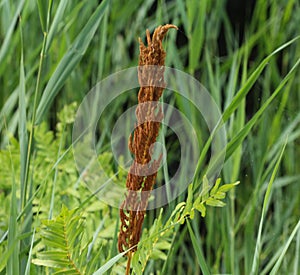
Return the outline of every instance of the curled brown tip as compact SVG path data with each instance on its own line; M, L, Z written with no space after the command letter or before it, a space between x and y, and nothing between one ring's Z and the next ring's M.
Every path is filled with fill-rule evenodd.
M177 31L178 29L179 28L175 25L171 24L167 24L161 27L168 29L173 28L175 28Z
M140 38L139 37L140 48L140 52L139 65L164 65L165 53L162 46L162 41L168 30L172 28L178 30L178 26L171 24L167 24L165 25L161 25L156 28L153 33L152 38L148 29L146 31L147 48L144 44Z

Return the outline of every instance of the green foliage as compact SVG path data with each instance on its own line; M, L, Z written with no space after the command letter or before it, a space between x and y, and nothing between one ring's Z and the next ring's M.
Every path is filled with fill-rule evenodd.
M240 183L238 181L234 183L226 184L220 186L221 180L219 177L213 185L210 184L206 176L203 177L201 192L193 201L194 193L193 188L193 184L189 184L188 191L187 203L184 211L183 216L189 215L192 220L194 217L194 211L196 210L200 212L202 217L206 217L206 206L221 207L227 205L221 200L225 199L226 193L231 190ZM184 222L184 220L181 221Z
M47 225L46 219L60 213L62 205L66 206L73 209L85 201L91 194L87 188L78 181L78 173L73 159L72 152L67 145L70 141L66 133L74 120L77 104L73 103L65 106L57 115L59 119L57 123L55 131L49 131L47 123L43 122L35 128L35 144L36 152L34 156L34 174L32 175L34 182L38 183L37 188L30 199L33 200L32 210L35 215L34 223L34 227L38 227L43 219L43 225ZM7 262L12 251L5 238L9 224L9 216L5 215L10 212L11 207L9 203L12 203L10 189L13 175L20 173L20 165L19 142L11 136L9 145L6 149L0 151L1 168L1 173L0 194L1 198L0 219L0 231L2 240L0 242L1 257L0 258L0 271L4 269ZM97 199L93 198L86 207L86 213L88 228L85 235L91 237L95 229L96 224L93 221L100 211L103 215L108 213L109 209ZM70 217L76 212L70 212L70 214L64 206L63 211L64 215L52 222L55 224L69 223L70 228L77 223L83 223L79 216L73 221ZM107 169L106 173L113 174L113 168L111 164L112 153L105 153L99 156L99 160L105 164L103 167ZM102 233L103 237L111 239L113 236L112 226L115 226L116 222L107 219ZM78 231L68 231L69 235L75 233L79 235L71 241L79 240L80 235ZM13 241L11 242L16 242L23 234L17 231ZM15 177L16 187L20 186L19 178ZM20 192L16 192L16 199L20 200ZM20 214L17 219L17 225L21 220ZM54 231L53 235L62 231ZM32 254L36 253L35 247ZM65 217L69 214L69 220ZM107 255L107 247L104 250ZM48 258L44 255L42 259ZM66 220L61 220L64 216ZM39 238L38 234L35 238ZM107 240L103 244L107 244Z
M162 216L163 212L161 209L159 217L155 220L153 224L149 230L145 229L143 230L142 237L138 246L138 250L134 255L132 261L133 269L135 274L142 274L144 270L149 259L158 259L165 260L167 255L163 252L170 249L170 244L169 233L168 235L168 239L164 231L166 230L162 223Z
M78 213L78 209L72 210L68 210L64 205L59 215L59 216L53 220L48 220L42 221L43 226L40 233L42 240L42 244L48 248L43 251L37 253L37 258L32 260L34 264L53 268L53 274L91 274L96 270L98 263L97 261L100 254L96 253L92 257L88 258L87 255L89 249L88 244L84 239L85 223L82 214Z
M18 140L11 136L9 145L8 146L6 150L0 150L1 173L1 177L0 186L1 192L7 193L10 191L11 185L12 175L12 171L13 169L14 173L18 174L20 170L20 166L19 155L20 153ZM18 180L18 178L15 179Z
M145 29L152 31L157 25L171 23L179 26L179 32L168 33L163 46L167 50L166 65L188 72L205 86L218 105L224 120L227 136L226 159L220 177L229 184L221 185L220 180L210 182L206 179L212 139L202 118L191 102L166 90L163 101L182 111L191 122L199 139L201 153L194 180L186 191L164 208L147 212L141 241L132 261L133 271L148 274L252 274L299 274L300 242L300 202L299 191L300 171L299 161L300 119L299 69L300 45L299 41L300 5L296 0L257 1L238 25L232 18L232 1L157 1L150 0L106 1L88 0L80 1L0 0L0 211L0 274L50 274L61 269L32 263L32 259L47 260L43 254L53 257L69 252L77 266L86 272L124 274L126 266L124 254L117 253L118 210L104 204L86 186L76 168L72 152L72 126L76 110L83 98L96 83L110 74L137 64L139 47L138 36L145 41ZM132 92L114 100L102 115L97 127L98 160L108 176L113 176L114 183L124 186L127 172L118 165L110 149L111 130L119 116L129 107L137 103L136 93ZM178 164L179 147L167 135L164 143L168 153L168 164L158 172L157 185L167 184ZM58 232L51 231L51 225L61 229L62 223L73 229L69 237L74 247L55 247L61 240ZM43 236L47 227L56 243L49 244ZM63 263L70 268L68 260L62 257L54 261L67 260ZM241 180L241 188L235 188L237 180ZM95 183L102 182L100 176Z
M199 195L194 200L193 184L190 184L188 188L188 194L187 201L179 203L175 208L168 220L164 223L162 222L163 218L163 209L161 209L158 217L154 222L150 229L144 229L138 248L133 257L132 263L135 274L142 274L146 268L147 262L151 259L155 260L159 259L163 261L167 259L167 252L171 249L172 237L175 232L175 227L184 223L187 218L194 219L195 211L196 210L200 212L202 217L205 217L206 211L206 205L216 207L222 207L226 204L220 200L225 198L227 192L233 189L240 182L237 182L220 186L221 179L217 179L213 185L209 184L207 177L204 176L202 185L202 189Z
M138 245L138 250L134 253L132 261L133 271L137 274L143 274L149 260L167 260L167 253L171 248L172 238L176 228L188 218L194 219L194 210L200 211L202 216L205 216L206 205L223 207L225 204L219 200L226 198L224 194L233 188L239 183L227 184L220 186L220 179L211 187L206 177L204 177L202 190L199 196L193 201L193 184L189 185L187 202L183 202L178 204L167 221L163 224L163 209L161 209L160 214L149 229L144 228L141 239ZM58 217L53 220L48 220L42 221L43 226L40 233L42 240L42 244L51 249L37 253L37 258L33 260L33 264L50 267L55 269L55 274L61 274L65 272L72 274L89 274L97 269L95 264L92 268L87 259L87 253L90 242L83 241L84 229L84 222L82 218L82 214L78 213L78 209L69 211L64 205ZM125 266L122 269L120 266L113 268L114 272L123 274ZM89 261L94 262L97 261L93 258ZM82 248L82 243L87 244ZM99 255L95 255L94 257L99 257ZM84 269L88 266L88 270Z
M53 75L50 79L44 91L37 110L37 122L41 122L42 117L46 111L56 95L60 90L69 75L75 67L79 62L86 51L95 33L104 14L106 7L108 3L108 0L104 0L99 6L93 14L85 26L82 30L78 35L75 40L71 45L70 48L63 57L56 69Z

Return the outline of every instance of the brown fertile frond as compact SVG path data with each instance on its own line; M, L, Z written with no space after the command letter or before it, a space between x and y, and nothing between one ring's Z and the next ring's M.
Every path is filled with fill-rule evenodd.
M164 65L165 63L165 57L166 55L164 50L162 46L162 41L167 32L170 28L173 28L178 29L177 26L171 24L167 24L167 25L157 27L154 32L154 33L151 39L149 30L147 28L146 32L147 38L147 43L148 45L147 48L139 37L140 48L139 65L139 66L150 65Z
M134 156L134 160L130 168L127 178L126 184L127 192L124 200L120 207L120 218L121 222L118 240L118 248L121 253L130 248L135 251L140 238L145 213L148 203L150 193L155 183L158 168L159 168L162 156L156 160L152 160L150 150L151 146L155 143L159 133L160 123L163 118L163 114L157 102L161 96L165 86L164 79L164 67L166 54L162 46L162 40L170 28L179 29L174 25L168 24L156 28L151 38L149 30L146 30L147 44L146 47L139 37L140 49L138 75L140 87L138 95L138 105L136 109L137 124L133 136L130 136L128 146L130 151Z

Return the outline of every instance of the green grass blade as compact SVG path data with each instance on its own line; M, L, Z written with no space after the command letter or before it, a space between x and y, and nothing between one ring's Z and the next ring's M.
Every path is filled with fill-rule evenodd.
M9 259L13 253L15 249L15 247L18 241L19 240L15 239L13 244L8 247L0 258L0 271L1 273L3 269L4 271L4 269L8 264Z
M130 250L128 250L124 252L118 254L112 258L102 266L95 272L94 271L93 275L101 275L105 273L107 271L116 263Z
M23 208L26 202L27 197L28 181L30 167L32 152L33 144L33 140L35 127L34 127L36 115L38 96L40 88L41 81L41 77L43 64L45 52L45 47L47 38L47 34L44 32L43 42L39 61L39 66L37 75L37 79L35 88L33 106L32 114L30 131L28 140L28 144L26 161L25 176L21 199L21 208ZM51 12L51 5L49 5L48 16ZM29 210L27 214L29 214L31 210ZM51 0L50 1L49 3L53 3L52 2Z
M198 240L197 240L192 228L188 219L187 220L187 224L193 247L196 254L198 263L204 275L208 275L211 274L205 260L202 250L201 246L199 244Z
M50 79L44 91L37 110L37 117L36 122L39 123L41 122L43 116L46 112L50 106L50 105L71 73L82 58L88 47L95 33L106 10L108 0L104 0L98 7L82 30L78 35L73 43L58 65L54 73Z
M17 214L17 206L18 204L16 195L17 189L17 184L14 175L15 173L12 160L11 151L10 153L12 182L11 198L10 209L9 230L8 233L8 250L12 249L12 252L8 259L7 264L6 270L8 275L18 275L19 273L19 242L15 240L17 240L18 231Z
M1 47L0 50L0 64L4 64L4 58L8 56L6 54L9 49L10 45L10 43L15 27L19 16L25 2L25 0L21 0L19 3L15 13L12 21L7 32ZM0 70L2 70L1 68Z
M40 21L42 27L42 31L45 32L46 32L47 24L47 2L49 1L41 0L37 0L37 4L39 13Z
M30 270L31 260L33 247L35 236L35 231L34 229L31 239L30 249L29 252L28 259L25 271L25 274L23 275L30 275Z
M4 125L4 123L8 115L12 113L16 104L16 103L18 100L18 96L19 96L18 92L18 88L12 92L2 107L1 111L0 112L0 131L3 131Z
M292 76L292 74L299 64L300 60L299 58L296 63L293 67L285 77L269 99L263 105L258 112L256 112L254 116L228 144L226 148L226 160L231 156L248 134L258 119L274 99L283 87ZM273 55L274 55L300 38L298 35L297 37L284 44L269 55L263 61L249 78L244 85L239 91L223 114L222 118L225 123L234 111L239 107L241 102L245 97L254 83L257 79ZM214 133L213 132L207 141L200 155L195 174L198 175L200 168L207 153L213 137ZM219 160L218 155L214 163L217 165ZM220 152L220 156L222 156L224 152ZM214 168L214 164L210 169L213 170Z
M27 138L26 121L26 110L25 87L25 78L24 67L23 48L22 27L20 23L21 45L21 55L20 70L19 93L19 128L20 152L20 171L21 193L24 192L24 188L26 168L27 144L28 136ZM10 219L8 235L8 247L14 247L11 255L8 260L7 273L10 274L19 274L19 259L18 250L19 242L16 241L18 229L17 217L18 211L18 202L16 197L17 187L14 175L14 170L12 163L12 180L11 203L11 208Z
M204 40L204 31L205 17L207 2L206 0L202 1L192 1L187 4L187 11L189 22L189 71L192 75L199 64L198 61L201 53ZM194 27L191 26L194 25Z
M294 269L293 274L296 275L300 273L299 266L300 268L300 256L299 258L300 252L300 230L298 230L296 242L296 250L295 254Z
M284 86L291 78L292 77L295 70L299 64L300 63L300 59L298 59L296 63L293 67L281 82L274 92L273 93L266 101L262 106L249 121L233 139L228 143L226 151L226 159L228 159L242 142L249 133L255 124L264 112L266 109L273 101L278 94L282 90Z
M20 23L21 43L21 54L20 71L19 94L19 127L18 131L19 135L20 151L20 179L21 193L21 197L25 196L24 195L26 183L26 163L28 143L28 136L26 126L27 121L26 108L26 97L25 99L26 90L25 81L26 83L25 76L24 67L23 46L22 27Z
M274 275L279 274L278 271L285 255L293 239L296 234L300 229L300 219L297 224L293 230L289 238L285 244L280 255L280 256L272 270L271 269L270 275Z
M255 124L262 115L267 108L273 101L282 89L287 82L294 76L293 72L294 73L300 62L299 58L296 63L284 78L272 94L266 101L262 106L248 122L233 138L227 145L226 149L226 155L225 160L229 159L229 158L236 150L241 144L247 136ZM209 169L210 169L207 173L211 170L213 170L215 166L219 163L220 156L222 156L224 152L220 152L219 155L216 156L214 161L212 165ZM203 158L202 155L207 149L208 151L208 145L209 145L211 141L211 136L210 138L207 142L200 156L200 160L204 159ZM199 168L199 166L196 167Z
M107 28L108 22L108 18L109 12L107 12L104 14L103 23L100 31L100 36L101 38L99 48L98 67L98 73L97 77L99 82L102 79L104 67L103 65L105 58L105 53L107 42L108 32L107 34L108 29ZM110 8L108 5L108 9Z
M283 147L277 161L271 176L264 199L263 205L260 222L258 232L256 244L255 248L255 252L252 265L251 275L257 274L259 263L259 258L261 250L262 244L262 232L265 215L267 211L267 209L270 199L272 187L282 159L283 155L287 143L287 139L286 142Z
M59 23L61 23L63 19L64 14L68 1L66 0L61 0L55 14L48 34L48 38L46 44L46 51L47 53L49 49L56 33L58 28Z
M246 98L245 97L248 93L253 85L261 74L266 65L268 64L272 57L293 43L300 38L300 36L298 36L284 44L278 48L265 58L251 75L243 86L237 93L228 107L225 111L223 115L223 121L226 122L231 115L238 107L242 99Z

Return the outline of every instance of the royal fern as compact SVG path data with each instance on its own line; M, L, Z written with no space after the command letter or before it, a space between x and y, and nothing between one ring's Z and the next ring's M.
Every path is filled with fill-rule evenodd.
M85 224L84 219L77 209L69 210L63 205L61 212L58 217L52 220L46 220L42 222L43 224L40 233L42 239L42 243L45 245L45 249L37 254L37 258L32 261L34 264L48 267L53 269L53 274L57 275L60 274L92 274L97 268L97 261L94 260L100 255L94 255L90 260L87 256L88 250L88 242L82 241L83 239Z

